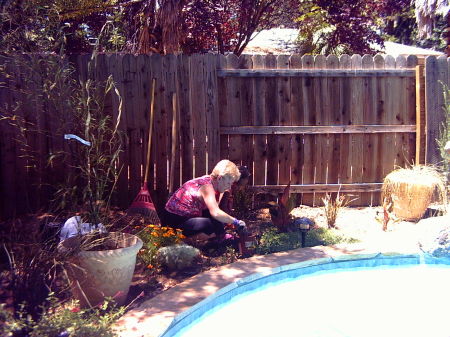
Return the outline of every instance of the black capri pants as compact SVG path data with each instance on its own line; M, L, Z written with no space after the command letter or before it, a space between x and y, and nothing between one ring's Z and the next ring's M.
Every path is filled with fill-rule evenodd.
M168 211L164 208L162 213L161 220L163 225L177 229L181 229L183 234L187 237L195 235L200 233L204 233L210 235L214 233L218 236L222 235L225 231L224 227L224 223L214 219L210 214L208 210L204 210L201 217L190 217L182 216L172 213Z

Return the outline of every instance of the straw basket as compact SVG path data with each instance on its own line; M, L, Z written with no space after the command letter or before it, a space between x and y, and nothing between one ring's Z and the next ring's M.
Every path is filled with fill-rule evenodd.
M433 198L437 190L440 201L444 201L446 195L444 181L442 175L433 168L426 166L414 166L407 169L402 168L392 172L385 177L383 184L383 199L392 203L393 211L398 218L408 221L416 221L422 218Z
M420 189L420 193L418 193L414 196L411 194L401 192L392 194L393 208L394 214L399 218L408 221L416 221L422 218L428 207L430 203L431 198L433 194L433 190L427 189L428 187L412 185L413 186L405 185L405 189L411 190L416 188Z

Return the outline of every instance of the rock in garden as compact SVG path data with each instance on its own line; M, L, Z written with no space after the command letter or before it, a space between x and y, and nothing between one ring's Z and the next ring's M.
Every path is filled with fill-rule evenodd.
M450 216L443 216L439 217L429 218L429 219L441 222L441 226L438 224L428 227L428 231L425 230L421 231L421 236L419 239L419 244L422 251L436 257L450 257ZM439 229L439 231L433 230L433 226L435 229Z

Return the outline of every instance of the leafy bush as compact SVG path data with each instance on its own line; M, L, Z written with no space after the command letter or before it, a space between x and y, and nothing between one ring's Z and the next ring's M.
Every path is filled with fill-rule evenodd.
M188 267L193 263L194 259L200 255L200 251L198 249L188 245L183 244L181 245L174 245L160 248L157 252L156 257L158 264L171 270L181 270Z
M359 241L355 238L347 237L338 233L333 229L329 229L320 227L312 229L308 233L305 242L307 247L311 247L319 245L323 245L325 246L338 244L343 243L355 243Z
M0 306L0 322L3 323L0 327L0 334L3 336L25 336L36 337L40 336L53 337L60 337L64 336L77 337L103 336L108 337L116 336L112 329L112 325L124 312L124 308L116 308L111 299L106 300L102 305L92 309L80 309L76 301L71 302L68 306L59 302L57 298L51 293L47 305L41 307L42 314L38 320L34 320L23 312L19 311L18 318L14 318L11 313L5 310L3 306Z
M279 233L275 227L269 227L263 231L259 244L256 250L257 254L267 254L284 251L295 249L301 247L301 232L298 231L292 232ZM340 235L333 230L319 227L311 230L307 233L306 240L306 247L310 247L320 245L332 245L340 243L352 243L357 241L356 239L350 238Z
M138 255L138 258L150 268L157 263L156 258L157 253L160 248L170 246L181 243L184 236L179 229L174 229L170 227L166 227L158 225L148 224L136 234L143 240L143 246Z
M268 227L262 234L259 245L257 246L256 251L257 254L267 254L289 250L295 249L301 247L301 234L298 232L291 232L279 233L276 227Z

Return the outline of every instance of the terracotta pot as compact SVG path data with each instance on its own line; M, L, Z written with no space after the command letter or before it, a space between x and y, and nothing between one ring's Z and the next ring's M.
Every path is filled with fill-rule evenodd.
M121 305L125 302L133 276L135 267L137 254L143 244L142 240L135 235L124 233L112 232L107 239L110 242L116 244L121 248L116 249L93 251L82 251L68 259L66 267L71 285L71 290L73 295L80 303L81 307L90 307L95 306L104 301L105 297L113 297L117 304ZM78 245L80 241L80 237L72 237L60 242L59 249L63 251L72 249Z

